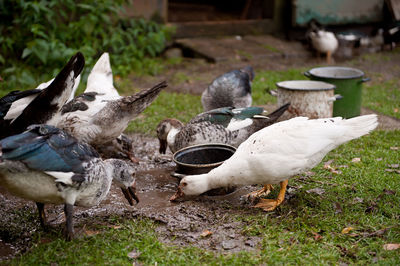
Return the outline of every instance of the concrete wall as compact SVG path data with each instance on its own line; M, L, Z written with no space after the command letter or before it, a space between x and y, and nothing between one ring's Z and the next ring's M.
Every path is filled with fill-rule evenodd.
M313 18L323 24L337 25L340 24L365 23L378 22L383 19L383 11L384 0L293 0L293 21L292 19L293 26L305 26Z

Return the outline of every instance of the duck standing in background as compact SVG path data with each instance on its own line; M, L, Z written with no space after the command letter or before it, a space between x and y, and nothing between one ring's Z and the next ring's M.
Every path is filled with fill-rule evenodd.
M66 237L69 241L73 236L73 206L91 207L100 203L108 194L113 179L122 190L130 205L134 204L133 200L139 201L135 193L134 170L132 165L122 160L114 159L102 160L97 152L89 145L79 141L60 129L47 125L32 125L23 133L5 138L0 141L0 184L15 195L36 202L39 212L40 221L42 226L46 226L46 219L44 209L44 204L64 204L64 210L66 217Z
M251 82L254 78L254 72L252 66L247 66L241 69L228 72L218 77L209 85L207 89L203 91L201 98L202 103L204 111L207 111L223 107L232 107L236 108L247 107L251 106L252 102L251 89Z
M215 143L219 143L228 144L237 147L251 135L255 132L276 122L281 115L287 110L290 104L282 106L267 116L264 113L264 109L260 107L235 108L229 107L220 108L199 114L191 120L185 125L177 119L166 119L160 122L157 127L157 134L160 144L160 153L165 153L168 146L173 153L182 148L198 144Z
M321 53L326 54L326 60L328 64L332 63L332 56L338 48L339 44L338 40L333 32L327 31L321 28L319 24L315 20L311 20L309 28L310 28L307 32L307 37L311 42L312 46L317 52L318 58Z
M280 183L280 191L276 199L262 199L254 206L267 211L273 210L283 202L289 178L315 167L324 157L330 151L344 143L367 134L378 126L377 116L373 114L356 117L347 120L340 117L310 120L306 117L298 117L269 126L255 133L239 146L235 153L219 167L212 169L208 174L194 175L188 175L182 179L175 195L171 197L172 201L187 195L197 195L215 188L239 185L262 184L273 184ZM261 195L269 192L270 185L264 185L264 188L250 194Z
M58 113L62 106L66 103L72 92L76 79L83 69L85 62L83 55L78 51L69 61L50 84L44 89L40 91L37 95L23 110L17 117L12 120L2 120L0 123L0 139L9 136L23 132L29 125L36 124L45 124L50 120Z

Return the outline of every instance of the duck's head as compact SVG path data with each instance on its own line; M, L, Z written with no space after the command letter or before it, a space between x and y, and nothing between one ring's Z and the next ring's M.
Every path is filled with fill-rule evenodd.
M128 201L131 206L135 205L133 201L134 199L138 204L139 200L136 194L136 188L135 169L132 163L117 159L109 159L105 161L111 162L113 166L113 180L121 189L125 197Z
M194 196L199 195L209 190L209 185L207 179L207 174L200 174L202 175L197 175L187 176L182 179L179 184L177 192L170 198L170 201L175 201L186 196Z
M247 66L243 68L240 71L247 73L249 77L249 79L251 82L254 78L255 74L253 68L251 66Z
M172 130L179 131L183 128L184 124L178 120L176 119L167 118L167 119L162 120L157 126L156 130L157 132L157 136L159 140L160 144L159 152L165 155L168 144L168 136L169 134Z

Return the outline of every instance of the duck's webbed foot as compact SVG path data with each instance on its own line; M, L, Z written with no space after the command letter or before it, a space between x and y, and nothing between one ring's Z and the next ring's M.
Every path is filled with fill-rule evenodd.
M253 207L257 208L261 208L265 211L271 211L273 210L281 204L284 200L285 195L286 191L287 183L288 185L288 180L287 180L280 182L280 187L281 185L280 191L277 198L275 199L260 199L260 201Z
M258 198L265 196L267 196L273 189L273 185L269 184L266 184L262 189L248 193L249 194L245 195L248 199L248 200L253 201Z

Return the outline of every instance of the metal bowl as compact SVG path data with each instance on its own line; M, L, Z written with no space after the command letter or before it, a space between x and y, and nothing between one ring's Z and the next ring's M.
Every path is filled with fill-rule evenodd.
M189 146L175 152L173 156L173 160L177 165L176 172L180 174L189 175L208 173L212 169L221 165L224 161L228 159L233 155L237 148L226 144L201 144L199 145Z
M175 173L171 173L174 177L182 178L186 175L191 175L208 173L212 169L217 167L223 163L224 161L228 159L235 153L236 149L235 147L225 144L201 144L184 148L175 152L173 156L173 160L177 166ZM226 188L220 188L211 190L205 193L208 195L211 196L223 195L228 194L234 191L237 187L230 187Z

